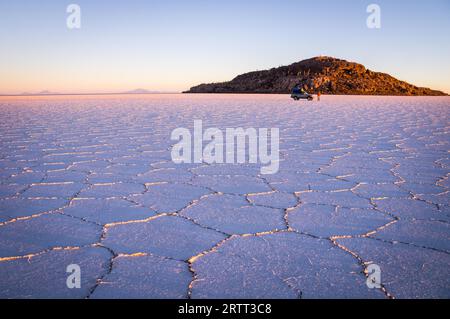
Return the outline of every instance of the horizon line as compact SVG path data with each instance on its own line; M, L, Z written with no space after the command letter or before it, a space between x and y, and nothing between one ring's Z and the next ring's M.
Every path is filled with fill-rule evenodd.
M184 92L180 91L170 91L168 92L150 92L142 93L120 92L109 92L101 93L97 92L79 93L43 93L45 94L40 93L20 94L0 94L0 97L18 97L39 96L63 96L84 95L143 95L170 94L181 94Z

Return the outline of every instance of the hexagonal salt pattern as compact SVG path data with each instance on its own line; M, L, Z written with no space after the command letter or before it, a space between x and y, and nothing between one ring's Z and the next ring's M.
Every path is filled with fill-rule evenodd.
M324 96L321 102L295 103L283 95L174 95L76 97L0 98L0 298L441 298L450 298L450 273L449 130L450 100L446 97L350 97ZM175 164L171 160L171 131L181 126L192 130L194 120L203 120L203 127L280 128L279 172L272 175L260 175L260 164L218 164L196 163ZM366 267L372 263L380 265L382 282L381 289L368 289ZM80 289L68 289L66 266L78 264L82 272Z

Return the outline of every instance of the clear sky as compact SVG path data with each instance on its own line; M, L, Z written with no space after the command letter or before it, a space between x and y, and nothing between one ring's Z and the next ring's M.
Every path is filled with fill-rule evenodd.
M118 92L140 88L152 90L181 91L199 83L229 80L241 73L285 65L318 55L328 55L361 63L373 70L386 72L398 78L420 86L425 86L450 92L450 0L444 0L342 0L305 1L301 0L220 0L162 0L158 1L146 0L39 0L0 0L0 94L30 92L45 90L61 93ZM70 30L66 26L66 8L71 2L81 6L81 29ZM381 6L381 29L368 29L366 8L371 2Z

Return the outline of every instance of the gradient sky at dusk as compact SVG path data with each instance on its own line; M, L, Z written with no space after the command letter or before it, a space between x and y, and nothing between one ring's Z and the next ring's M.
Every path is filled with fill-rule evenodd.
M139 88L169 91L181 91L199 83L229 80L240 73L285 65L318 55L328 55L362 63L372 70L386 72L398 78L420 86L425 86L450 92L450 0L417 1L413 0L326 1L278 0L221 1L209 0L158 1L64 0L44 1L0 0L0 94L15 94L45 90L63 93L118 92ZM71 3L80 4L82 12L81 30L69 30L66 26L66 7ZM378 30L366 28L366 6L374 2L381 6L382 27Z

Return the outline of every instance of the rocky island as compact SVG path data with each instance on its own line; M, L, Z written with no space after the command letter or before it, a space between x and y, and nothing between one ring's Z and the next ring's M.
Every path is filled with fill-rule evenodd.
M419 87L397 79L388 74L370 70L360 64L331 57L319 56L288 65L261 71L255 71L239 75L229 82L202 84L193 87L183 93L271 93L280 94L289 93L296 84L300 84L307 91L314 94L320 92L324 94L349 95L390 95L413 96L442 96L447 94L443 92L427 88Z

